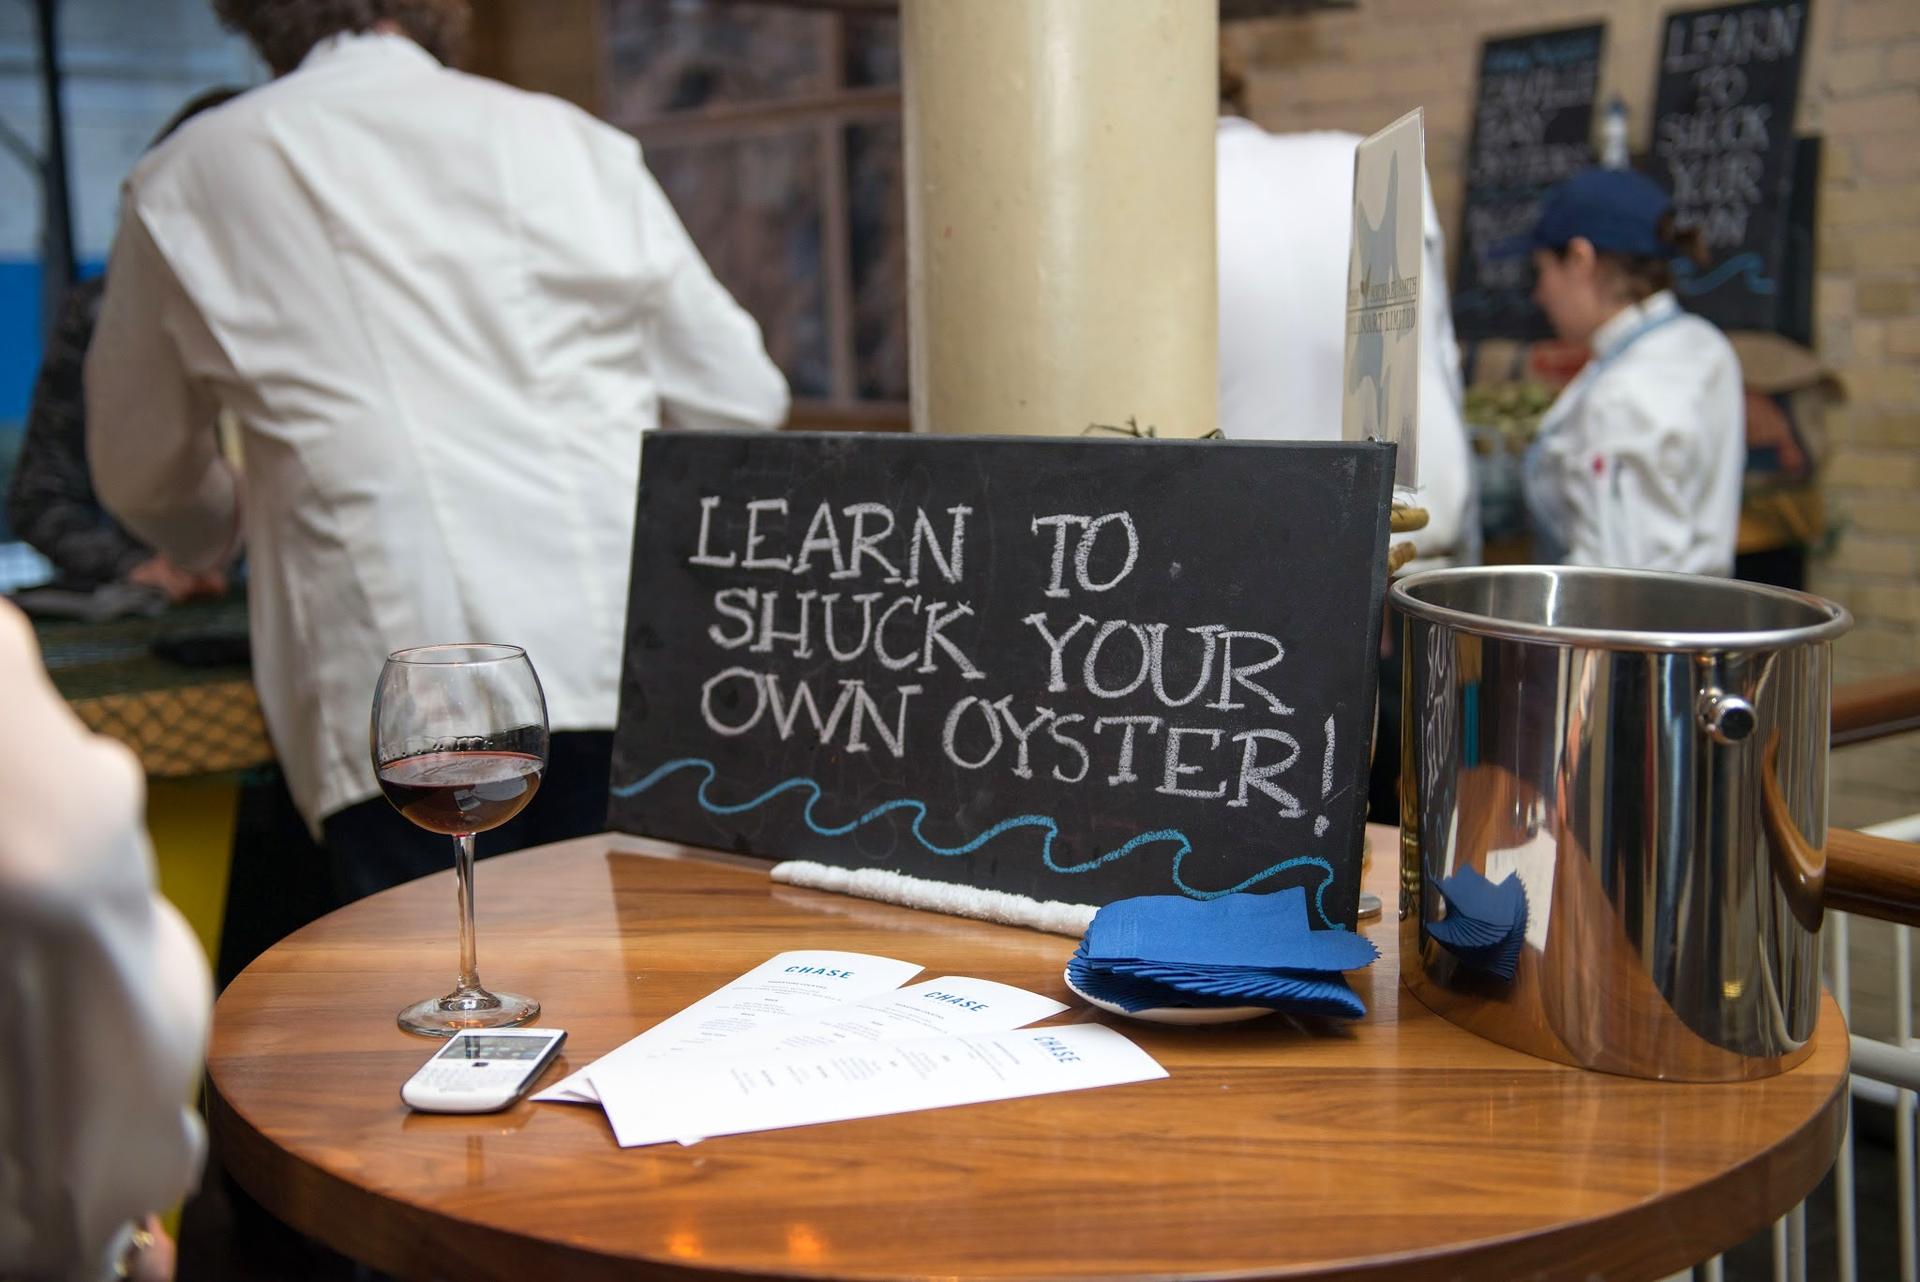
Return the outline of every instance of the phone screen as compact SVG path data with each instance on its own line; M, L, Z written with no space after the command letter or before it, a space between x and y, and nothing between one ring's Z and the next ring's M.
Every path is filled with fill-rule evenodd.
M530 1061L539 1059L551 1043L552 1038L537 1036L504 1036L492 1034L461 1033L455 1036L436 1058L444 1060L509 1060Z

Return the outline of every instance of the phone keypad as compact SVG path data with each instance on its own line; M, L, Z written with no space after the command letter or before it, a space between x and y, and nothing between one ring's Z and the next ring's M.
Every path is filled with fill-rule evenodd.
M447 1092L470 1092L488 1088L498 1090L501 1084L497 1079L474 1071L485 1066L490 1061L462 1062L440 1066L429 1065L417 1075L424 1085L433 1090Z

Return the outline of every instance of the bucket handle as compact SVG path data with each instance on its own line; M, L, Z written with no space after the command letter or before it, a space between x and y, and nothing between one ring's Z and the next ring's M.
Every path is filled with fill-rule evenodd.
M1768 740L1762 762L1762 816L1777 880L1796 919L1810 930L1818 930L1824 908L1850 912L1909 926L1920 926L1920 845L1874 836L1847 829L1829 829L1824 848L1813 847L1797 827L1781 794L1775 772L1781 732L1776 726Z

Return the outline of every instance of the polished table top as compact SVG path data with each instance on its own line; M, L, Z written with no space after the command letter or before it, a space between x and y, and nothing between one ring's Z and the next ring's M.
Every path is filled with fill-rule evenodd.
M1847 1052L1842 1020L1828 998L1814 1056L1784 1077L1728 1086L1653 1083L1570 1069L1482 1041L1428 1013L1398 982L1393 859L1375 858L1366 881L1390 906L1385 920L1362 925L1384 955L1354 980L1371 1013L1357 1025L1264 1020L1208 1029L1113 1021L1170 1069L1170 1079L1122 1087L621 1151L597 1108L523 1102L495 1116L412 1116L396 1092L437 1044L399 1032L392 1013L449 982L456 952L452 874L431 876L334 913L276 946L230 985L217 1006L210 1056L213 1121L230 1171L278 1216L350 1255L404 1277L577 1279L706 1274L763 1277L1161 1277L1653 1278L1681 1269L1757 1231L1806 1195L1833 1160L1842 1123ZM570 1030L563 1069L583 1064L777 952L805 946L865 951L1025 987L1073 1002L1060 977L1073 941L773 884L759 865L617 836L561 843L480 864L480 973L490 984L540 997L544 1024ZM1394 834L1375 829L1374 849L1391 853ZM1100 1018L1077 1002L1061 1021Z

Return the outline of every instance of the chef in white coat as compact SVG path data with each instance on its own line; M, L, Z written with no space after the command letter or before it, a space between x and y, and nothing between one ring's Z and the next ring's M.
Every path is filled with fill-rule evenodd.
M1655 182L1631 171L1596 169L1577 174L1548 194L1531 239L1538 280L1534 295L1561 339L1588 345L1592 358L1548 410L1526 463L1525 490L1539 560L1571 564L1728 575L1733 566L1745 455L1743 388L1738 359L1717 327L1682 310L1671 288L1671 260L1696 251L1692 236L1674 230L1671 200Z
M327 849L340 896L349 899L445 866L445 842L396 818L380 798L366 742L371 694L388 652L432 642L490 640L521 644L539 671L554 732L549 777L522 820L576 788L582 794L553 819L590 832L601 824L619 683L641 435L665 419L680 427L773 427L786 417L789 391L750 318L715 279L629 136L564 102L451 70L434 53L466 17L463 0L368 0L351 6L220 0L221 16L248 35L277 78L192 121L146 156L126 184L104 302L87 364L89 452L98 494L122 524L185 568L221 567L246 537L255 686L295 804ZM216 450L210 426L222 408L240 423L245 485ZM528 840L570 835L551 825Z

